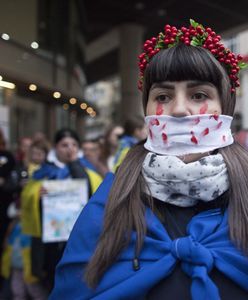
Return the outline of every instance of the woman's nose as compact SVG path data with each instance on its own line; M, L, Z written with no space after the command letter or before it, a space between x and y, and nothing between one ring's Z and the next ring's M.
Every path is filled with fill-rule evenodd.
M171 108L170 115L176 117L182 117L190 115L190 114L187 103L186 97L182 96L184 95L180 95L176 97L175 98L172 102Z
M68 150L70 152L72 152L74 150L74 146L73 145L69 145Z

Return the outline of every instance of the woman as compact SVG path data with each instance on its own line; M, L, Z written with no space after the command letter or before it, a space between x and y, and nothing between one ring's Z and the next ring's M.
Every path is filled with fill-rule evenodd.
M247 180L248 156L246 151L233 141L230 128L235 102L235 88L238 84L231 67L238 66L236 57L219 42L220 37L210 30L191 20L191 27L178 29L167 25L164 32L144 45L145 50L140 67L142 75L143 100L149 134L146 142L131 149L115 176L109 175L80 216L73 230L63 257L57 268L55 287L49 299L109 299L235 299L248 299L248 225ZM211 39L213 45L209 48L206 42ZM212 52L216 48L221 50Z
M49 162L45 163L42 167L33 174L33 178L37 180L46 179L54 179L77 178L87 178L89 183L89 195L93 194L102 180L100 176L91 168L89 166L85 166L83 160L80 156L79 151L80 141L78 136L76 132L70 129L65 128L58 131L55 136L54 143L55 145L53 155L49 155Z
M40 169L36 170L33 174L33 181L30 181L25 187L22 193L22 227L25 234L32 236L32 272L37 278L43 278L45 273L46 275L45 283L49 291L52 288L55 269L55 267L62 255L66 242L42 243L41 238L41 216L40 196L46 193L46 192L42 186L42 180L61 180L69 178L73 178L77 179L81 178L87 180L88 184L89 198L103 180L95 171L85 167L82 160L79 156L79 148L80 142L77 133L70 129L65 128L60 130L55 134L54 145L54 155L50 157L51 161L43 163ZM82 199L82 203L84 203L86 199Z

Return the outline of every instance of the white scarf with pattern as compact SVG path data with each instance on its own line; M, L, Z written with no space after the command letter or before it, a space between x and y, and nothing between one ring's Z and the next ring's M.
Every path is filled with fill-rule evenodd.
M183 207L187 207L194 206L198 201L202 201L206 202L214 200L228 190L229 186L229 182L226 164L221 154L206 156L197 161L189 163L184 163L182 160L175 156L160 155L150 152L149 152L144 160L143 165L142 173L149 187L150 192L146 190L146 193L150 193L155 198L168 203Z

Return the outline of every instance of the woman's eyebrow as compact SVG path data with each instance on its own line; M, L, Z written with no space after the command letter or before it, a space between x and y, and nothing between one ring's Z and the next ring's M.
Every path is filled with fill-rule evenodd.
M200 86L207 85L211 87L215 87L214 86L212 83L205 81L207 82L201 81L191 81L187 83L187 88L192 88Z
M173 84L166 82L162 82L160 83L154 83L151 88L151 90L156 89L154 88L158 88L173 89L174 91L175 87L174 84Z

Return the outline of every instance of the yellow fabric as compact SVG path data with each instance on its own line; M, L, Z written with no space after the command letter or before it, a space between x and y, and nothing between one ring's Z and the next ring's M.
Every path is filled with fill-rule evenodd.
M24 281L28 283L33 283L38 281L38 278L34 277L31 272L31 251L30 247L26 247L22 249L23 268L24 280ZM11 262L12 248L9 244L4 251L3 250L1 265L1 273L2 277L6 279L10 278L11 274Z
M8 245L4 250L1 259L1 273L2 277L8 279L10 277L11 267L11 259L12 247Z
M103 179L99 174L94 171L90 170L91 169L86 169L87 174L89 177L90 184L91 188L91 194L94 194L97 189L101 183Z
M117 161L113 168L113 169L114 174L124 159L130 149L129 147L125 147L121 152Z
M40 168L40 164L29 163L28 168L28 174L29 178L31 178L34 172Z
M41 185L42 181L38 181L32 180L27 183L27 184L23 189L21 195L21 224L23 233L35 237L39 237L41 236L41 232L40 209L40 193Z

